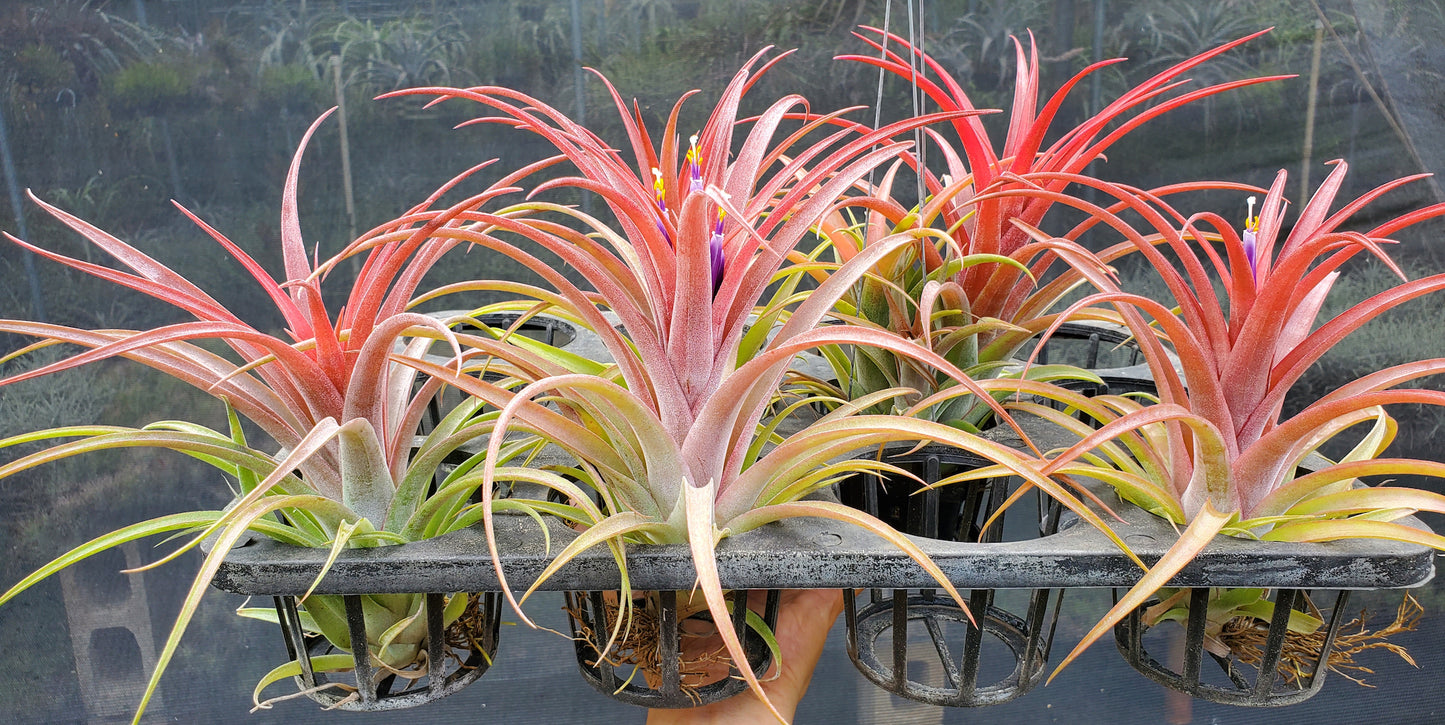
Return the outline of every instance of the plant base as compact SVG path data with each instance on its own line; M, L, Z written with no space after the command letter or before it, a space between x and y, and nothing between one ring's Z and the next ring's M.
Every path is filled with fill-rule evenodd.
M1280 589L1274 592L1274 615L1262 635L1263 641L1251 655L1247 664L1234 655L1223 657L1207 650L1205 644L1210 589L1206 588L1190 589L1189 616L1184 628L1183 661L1177 670L1163 665L1145 649L1144 636L1151 628L1144 623L1143 612L1157 602L1147 603L1115 626L1116 645L1127 662L1145 676L1170 688L1207 701L1241 706L1268 707L1292 705L1312 697L1323 685L1330 655L1338 636L1349 590L1340 591L1322 629L1323 638L1304 647L1289 645L1302 636L1288 631L1289 611L1306 611L1309 603L1302 590ZM1203 659L1206 655L1223 671L1222 685L1202 680Z
M452 694L479 678L489 667L496 653L501 606L499 593L473 594L465 613L449 627L443 627L444 594L427 594L425 604L428 632L425 662L399 673L381 671L370 658L365 647L355 648L353 669L344 678L333 672L323 673L313 668L312 657L336 651L334 646L322 637L304 634L294 596L274 597L289 657L299 663L302 673L294 679L307 697L329 709L352 711L383 711L419 706ZM347 595L343 597L352 641L366 642L365 623L360 595Z
M566 599L579 667L585 680L595 689L621 702L652 708L690 708L722 700L748 689L737 667L731 665L707 611L679 618L678 596L674 590L650 592L634 592L634 608L631 621L623 621L621 632L609 648L609 640L620 616L616 592L566 592ZM760 677L771 664L772 656L766 641L747 624L747 606L734 606L731 625L743 643L752 669ZM780 590L767 590L762 620L770 631L776 627ZM710 630L712 643L699 649L693 645L708 635L697 632L698 628ZM750 592L734 591L727 594L734 603ZM720 672L720 665L729 665L725 674Z

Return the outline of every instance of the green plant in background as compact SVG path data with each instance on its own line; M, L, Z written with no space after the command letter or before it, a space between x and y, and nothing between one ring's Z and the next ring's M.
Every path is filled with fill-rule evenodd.
M456 242L418 248L439 228L458 225L461 214L516 190L510 183L530 172L526 168L448 210L431 209L445 188L401 219L364 235L345 254L312 266L304 249L297 213L297 184L302 150L325 116L310 128L287 176L281 219L286 280L277 283L232 242L182 208L187 215L249 272L286 321L288 340L264 333L245 323L196 286L153 259L86 222L36 199L38 205L132 271L125 272L61 255L10 237L15 243L36 254L183 309L197 319L146 330L88 330L20 320L0 320L0 331L40 339L3 359L29 358L62 342L90 349L0 380L3 386L114 357L132 359L208 392L226 402L230 427L220 432L186 421L163 421L138 429L113 426L73 425L23 433L0 440L0 449L47 442L51 446L0 466L0 478L88 451L135 447L168 448L200 459L231 475L240 489L226 510L185 512L138 523L92 540L59 557L0 595L3 604L62 567L124 542L167 532L197 533L189 542L152 566L169 561L209 537L213 546L190 588L135 716L138 721L221 559L248 529L290 544L331 549L333 557L344 548L382 546L430 537L468 525L482 514L467 502L482 481L475 457L437 481L440 464L464 444L490 434L498 412L475 400L452 411L419 443L414 439L430 401L444 386L438 378L418 383L415 371L398 361L419 357L438 339L449 342L457 372L471 367L459 346L464 339L474 356L502 345L495 338L453 334L438 320L406 310L425 272ZM345 650L366 645L382 675L417 669L426 631L422 595L372 595L365 603L368 643L351 643L340 597L304 597L304 625ZM341 312L333 319L322 303L321 280L348 254L366 251L366 263ZM281 447L274 455L249 443L239 423L243 415ZM452 595L443 618L449 625L467 608L468 594ZM493 453L504 462L536 446L520 439ZM229 358L194 343L214 339L229 349ZM539 357L533 378L558 370ZM264 678L263 685L287 674L293 663ZM521 351L510 356L524 365L531 359ZM488 370L506 369L484 361Z
M194 78L189 77L193 69L168 62L138 62L130 64L108 77L111 103L115 110L145 116L160 116L191 110L202 101L193 90Z
M1005 375L1013 357L1028 341L1061 319L1055 310L1081 283L1108 275L1105 265L1133 248L1121 243L1097 256L1076 243L1078 231L1057 239L1031 240L1029 232L1045 223L1045 218L1081 171L1140 125L1168 111L1230 90L1276 79L1261 78L1224 82L1181 93L1179 77L1260 35L1255 33L1181 61L1132 89L1046 146L1045 140L1069 92L1089 76L1123 59L1094 63L1076 74L1042 106L1038 106L1039 59L1035 48L1027 55L1015 39L1016 91L1004 144L993 143L969 95L936 61L896 35L868 27L861 37L882 56L846 55L843 59L874 65L911 82L917 72L919 86L943 111L959 113L951 122L959 140L958 147L930 129L928 135L948 166L942 180L925 171L926 199L913 207L894 198L896 165L876 188L838 205L818 229L838 261L845 261L886 235L909 234L919 241L885 258L860 287L844 297L839 311L852 322L894 331L931 348L976 378ZM856 399L885 388L911 388L924 397L953 383L946 377L882 350L830 350L827 355L841 386L840 397ZM926 414L971 430L983 424L989 408L963 397ZM1027 373L1036 379L1089 378L1056 366L1033 366ZM1110 314L1080 309L1080 314L1111 319ZM856 223L847 215L854 207L864 212ZM1055 263L1069 267L1061 274L1050 274ZM914 401L902 397L900 411ZM917 169L917 157L906 158Z
M302 63L287 63L289 64L263 66L258 76L257 91L257 103L263 107L280 108L283 115L289 114L295 109L304 109L319 102L323 95L324 87L313 69Z
M1178 63L1260 26L1259 12L1248 13L1229 1L1216 0L1209 2L1185 4L1162 3L1143 11L1142 23L1147 34L1147 46L1150 57L1149 66L1164 66ZM1266 63L1257 53L1253 58L1243 54L1230 54L1218 57L1196 69L1193 74L1196 81L1214 83L1260 73L1260 66ZM1249 108L1258 105L1258 98L1242 93L1228 97L1236 111L1235 129L1242 128ZM1214 132L1216 107L1220 99L1211 97L1201 101L1199 106L1203 114L1202 122L1206 143ZM1280 28L1271 21L1272 35L1292 34L1298 27ZM1289 38L1270 37L1276 50ZM1308 25L1300 20L1291 26ZM1283 47L1298 47L1292 43Z
M58 92L74 84L76 77L75 68L62 57L59 51L48 45L30 44L20 49L14 56L11 62L12 92L23 96L36 96Z
M1083 204L1076 205L1127 238L1160 276L1179 305L1174 310L1150 299L1114 289L1090 296L1071 307L1114 303L1140 343L1159 390L1157 404L1119 396L1067 399L1092 425L1027 402L1017 404L1079 433L1081 441L1041 463L1044 475L1096 477L1113 485L1124 498L1185 528L1178 541L1085 637L1060 668L1165 584L1219 533L1269 541L1314 542L1353 538L1395 539L1445 549L1445 537L1393 522L1416 511L1445 512L1445 496L1409 487L1354 487L1361 477L1407 475L1445 477L1445 463L1382 457L1398 426L1382 406L1406 403L1445 405L1445 392L1396 387L1445 370L1445 358L1430 359L1386 367L1344 384L1289 417L1282 417L1286 394L1323 354L1366 322L1407 301L1445 287L1445 273L1403 282L1355 305L1317 326L1317 316L1344 264L1360 253L1372 254L1399 273L1383 249L1394 232L1445 214L1445 205L1430 206L1390 218L1364 233L1341 229L1348 220L1385 194L1421 177L1392 181L1331 212L1347 166L1339 161L1283 240L1285 172L1279 173L1256 218L1252 208L1241 233L1216 213L1186 216L1151 194L1099 182L1090 182L1145 220L1144 234L1112 212ZM1308 460L1321 446L1358 425L1370 430L1338 461L1315 466ZM1182 372L1176 372L1165 349L1177 355Z
M378 24L355 18L346 18L331 30L332 45L343 66L347 85L359 84L375 93L420 85L450 85L457 57L472 41L456 20L409 16Z
M33 109L54 103L55 94L67 88L73 93L83 96L99 90L105 76L121 68L128 62L151 53L159 46L156 34L105 10L104 4L83 0L58 0L43 6L27 7L17 4L0 13L0 37L5 37L8 52L0 54L0 79L13 72L22 90L20 105Z
M601 195L616 222L611 224L569 207L534 200L530 206L549 215L508 220L481 213L473 221L496 227L494 235L441 229L442 239L460 238L501 251L543 274L552 289L525 290L541 307L557 308L597 333L616 363L602 368L539 378L511 396L422 360L408 364L503 408L497 427L519 426L556 444L578 462L565 472L535 471L532 478L569 499L552 510L584 529L538 576L543 581L582 550L604 544L612 548L628 586L623 549L631 542L689 544L701 591L715 623L730 618L713 557L717 540L790 516L823 517L857 525L886 538L919 562L961 606L966 606L941 573L909 540L858 509L801 498L853 471L898 470L885 462L839 457L892 441L937 441L985 456L1052 491L1055 484L1030 472L1017 451L930 421L906 417L857 415L857 411L899 393L889 389L845 407L785 438L781 425L808 400L791 405L783 415L765 420L789 364L798 353L826 344L877 346L946 371L959 381L959 391L980 396L1011 424L991 394L939 356L886 330L816 325L869 266L913 241L904 234L869 245L812 292L793 294L791 284L770 292L790 249L847 188L906 147L887 140L917 125L950 117L922 117L858 135L848 128L811 142L804 140L835 116L822 116L775 142L781 125L804 101L793 95L772 102L735 145L738 108L761 55L736 75L692 144L680 145L675 127L680 101L657 146L619 95L613 97L628 134L630 161L560 111L517 91L496 87L410 91L479 103L499 113L479 121L508 124L545 137L575 169L577 174L543 184L534 194L566 186ZM535 244L580 272L593 291L583 291L527 250ZM733 630L720 628L728 652L755 692L761 687ZM503 439L493 435L484 471L492 476ZM1095 513L1080 504L1080 515L1102 527ZM619 615L611 635L618 637L628 618ZM532 400L535 396L555 406L561 416ZM494 541L491 515L485 514L489 541ZM505 593L505 571L493 559ZM632 597L618 597L625 614Z
M1009 46L1015 36L1046 24L1048 14L1047 3L1042 0L984 0L970 5L970 11L958 17L944 35L944 42L937 45L934 57L950 67L957 69L954 77L971 88L976 95L984 89L1006 91L1009 80ZM1068 48L1058 48L1055 52L1065 52Z

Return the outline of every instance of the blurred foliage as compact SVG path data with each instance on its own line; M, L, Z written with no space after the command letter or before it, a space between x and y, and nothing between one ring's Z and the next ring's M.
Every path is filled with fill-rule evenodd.
M110 105L116 111L147 116L155 116L186 111L201 103L193 92L194 79L189 69L183 66L167 63L141 62L129 65L108 77Z

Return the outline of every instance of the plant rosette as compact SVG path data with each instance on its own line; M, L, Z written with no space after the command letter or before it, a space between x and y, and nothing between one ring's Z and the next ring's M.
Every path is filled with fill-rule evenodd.
M1087 386L1095 382L1063 366L1034 365L1020 370L1009 367L1018 350L1060 318L1057 308L1071 292L1105 272L1109 263L1133 249L1124 243L1094 255L1075 241L1084 228L1058 238L1031 238L1029 229L1039 226L1077 175L1137 127L1170 110L1236 88L1272 81L1282 77L1246 79L1180 93L1180 75L1262 34L1257 33L1223 45L1176 64L1131 89L1046 147L1044 142L1066 97L1084 78L1124 59L1094 63L1071 78L1040 109L1038 105L1039 63L1035 47L1027 54L1015 38L1016 84L1007 133L1001 146L990 138L970 97L939 63L898 36L871 27L856 35L880 53L879 57L848 55L839 58L873 65L914 84L944 111L960 114L950 121L959 142L956 146L933 128L920 129L946 162L948 172L939 178L920 165L921 150L903 154L877 185L861 184L863 194L840 201L817 226L824 243L807 255L793 253L800 262L832 257L840 263L887 236L906 233L918 241L884 258L860 284L841 299L838 312L852 324L884 328L928 346L976 378L1014 374ZM913 388L923 397L952 384L948 377L884 350L827 350L843 398L854 398L888 387ZM920 414L975 430L989 417L988 407L966 398L953 398L948 406ZM912 207L895 199L896 172L905 161L918 174L918 194L924 200ZM1075 318L1117 321L1107 310L1079 308ZM906 397L893 403L900 410L914 402ZM1048 274L1056 264L1066 266L1062 274Z
M297 182L302 151L325 116L310 127L292 162L283 193L281 224L285 280L277 282L233 242L182 208L183 212L249 272L286 322L288 339L264 333L243 321L184 277L104 231L36 199L38 205L130 270L123 271L64 256L10 237L16 244L43 257L179 307L197 319L148 330L89 330L21 320L0 320L0 331L39 340L3 358L8 361L60 343L87 350L0 381L4 385L114 357L128 358L180 379L225 401L230 429L218 432L189 422L167 421L136 429L107 426L79 426L38 431L0 441L0 447L72 439L0 466L0 477L69 456L96 450L136 447L168 448L203 460L235 478L237 497L225 510L181 513L136 524L90 541L54 560L0 595L3 604L55 571L110 547L155 534L194 533L190 541L151 566L173 559L205 540L212 544L175 621L135 716L139 720L222 558L250 531L295 545L330 549L332 559L345 548L382 546L432 537L470 525L482 515L469 499L483 482L474 455L447 474L439 467L467 444L491 434L499 412L474 399L447 414L420 441L416 438L430 403L445 385L438 377L422 381L406 361L419 359L439 340L450 348L449 368L454 375L476 370L515 372L530 380L557 372L558 366L494 336L454 333L440 320L407 310L423 274L457 242L421 245L440 229L472 224L461 215L517 189L511 185L534 169L524 168L449 209L432 209L439 198L481 166L466 172L404 216L365 234L340 254L313 267L304 248L297 212ZM342 597L300 596L299 624L308 634L320 632L337 648L370 653L368 666L379 679L394 675L413 679L426 669L430 623L437 614L421 593L362 597L359 630ZM366 255L342 312L332 319L322 302L321 281L350 255ZM452 594L440 606L443 627L474 618L476 595ZM353 667L334 655L306 666L293 661L267 676L263 684L295 671ZM248 444L240 420L245 417L281 448L273 455ZM529 455L541 442L516 440L493 452L503 461ZM362 683L352 695L373 704L375 683ZM194 343L214 339L230 349L227 357ZM488 358L487 351L506 345L510 364ZM517 505L499 499L489 505L506 509Z
M1288 236L1283 239L1285 173L1278 174L1256 218L1252 211L1242 232L1212 212L1185 216L1157 196L1096 181L1086 181L1120 202L1108 209L1080 202L1070 202L1128 239L1159 274L1180 305L1175 309L1116 289L1089 296L1074 305L1114 304L1138 341L1158 387L1158 398L1071 395L1063 399L1083 420L1026 401L1015 406L1074 430L1081 441L1042 460L1039 471L1048 476L1097 478L1114 486L1123 498L1184 528L1178 541L1086 636L1059 668L1149 599L1219 534L1266 541L1320 542L1359 538L1391 539L1445 550L1445 537L1397 522L1418 511L1445 512L1445 496L1418 489L1358 484L1363 477L1408 475L1445 476L1445 463L1382 457L1397 428L1384 406L1407 403L1445 405L1445 392L1395 387L1445 370L1445 358L1392 366L1345 384L1289 417L1282 416L1285 394L1315 361L1346 335L1402 302L1445 288L1445 273L1407 281L1363 301L1316 327L1316 317L1343 264L1364 251L1404 277L1382 249L1394 232L1445 213L1445 205L1433 205L1392 218L1363 233L1341 229L1347 220L1380 196L1419 177L1391 181L1330 213L1347 167L1338 163L1302 211ZM1366 430L1339 460L1311 466L1306 459L1348 430ZM1116 213L1124 208L1140 215L1148 233L1125 223ZM1276 615L1282 638L1288 617ZM1256 597L1242 606L1263 611ZM1215 608L1223 618L1240 608ZM1199 631L1224 625L1217 617ZM1234 593L1214 596L1214 600L1233 601Z
M635 164L561 112L518 91L494 87L408 91L475 102L497 113L477 121L511 125L551 142L577 173L546 182L532 196L565 186L599 195L607 204L613 223L541 199L529 202L538 216L510 219L482 213L471 217L496 231L458 236L508 255L538 273L552 288L532 290L536 299L584 322L602 341L614 362L536 380L510 395L435 364L410 360L419 370L502 407L498 430L515 424L554 443L577 461L573 468L528 474L567 500L549 510L585 530L546 567L540 582L587 548L605 544L624 569L622 607L630 609L624 551L630 543L686 543L691 547L700 589L714 622L731 616L714 565L717 539L790 517L820 517L857 524L880 535L918 560L961 607L964 600L911 541L865 513L834 503L801 499L847 472L879 468L846 454L893 441L932 441L952 445L1013 469L1047 491L1057 485L1031 471L1020 452L932 421L899 416L858 415L858 411L900 394L892 389L843 407L784 438L782 424L812 400L796 401L769 418L781 381L796 355L823 345L869 345L912 357L955 377L959 393L975 395L1012 425L992 393L934 352L884 330L818 324L841 295L878 261L913 241L901 236L870 245L809 293L784 283L760 306L771 285L800 276L782 269L787 253L856 180L905 149L891 137L950 114L912 119L861 134L849 127L805 144L804 139L838 114L812 119L777 143L773 137L803 100L784 96L754 118L734 149L738 105L753 81L760 54L732 79L694 143L680 145L675 128L682 101L671 112L659 148L610 84ZM736 631L719 629L730 658L755 692L761 688ZM555 255L583 277L593 290L586 293L528 250L533 245ZM1103 527L1096 513L1080 503L1078 513ZM504 591L508 590L500 562L493 562ZM486 513L488 538L494 537L494 519ZM619 330L609 323L602 310L616 314Z

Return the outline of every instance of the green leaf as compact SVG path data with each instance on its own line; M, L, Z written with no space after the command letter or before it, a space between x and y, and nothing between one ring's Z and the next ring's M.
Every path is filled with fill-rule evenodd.
M1363 488L1312 497L1297 504L1288 510L1287 515L1298 515L1354 513L1383 509L1411 509L1445 514L1445 495L1418 489L1391 487L1373 488Z
M229 430L233 442L242 447L247 447L244 431L237 412L228 399L221 397L226 409ZM240 466L235 466L234 471L239 483L241 495L251 492L259 483L259 478L254 470Z
M209 525L221 516L223 512L204 511L174 514L160 517L128 526L93 539L69 551L53 560L20 581L0 596L0 606L45 578L88 557L122 544L152 535L180 530L187 530Z
M223 559L251 523L274 510L288 506L303 506L315 503L335 503L318 496L278 496L261 502L244 510L229 524L219 532L214 549L208 554L190 587L164 645L156 660L156 664L134 716L132 725L141 725L141 717L154 694L160 678L173 657L181 637L199 605L200 600L217 571Z
M256 709L269 709L271 705L260 700L261 692L270 685L289 678L300 677L302 673L299 661L292 660L275 668L262 677L253 690L253 703ZM328 654L310 657L313 671L320 672L344 672L354 669L354 660L350 654Z
M1318 542L1365 538L1391 540L1421 545L1445 551L1445 536L1397 523L1354 519L1340 520L1319 520L1285 524L1276 527L1260 538L1271 541Z
M332 543L328 556L321 568L304 594L299 598L298 603L304 603L324 577L334 563L340 552L344 550L353 533L360 526L365 525L370 528L369 522L364 519L355 523L344 522L339 526L337 535Z
M524 601L544 582L559 569L578 555L597 544L616 539L630 533L647 532L665 535L672 530L665 524L645 517L635 512L623 511L606 517L590 528L584 531L557 555L539 574L534 582L524 593L519 601Z
M387 516L395 489L378 434L365 418L355 418L340 426L336 432L339 444L342 482L342 503L364 519L390 525Z

